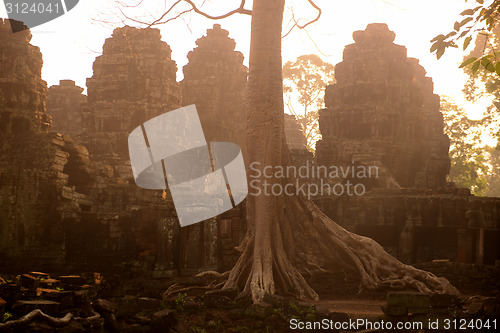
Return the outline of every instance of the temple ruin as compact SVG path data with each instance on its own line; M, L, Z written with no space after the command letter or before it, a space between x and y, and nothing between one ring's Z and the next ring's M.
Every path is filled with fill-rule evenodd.
M88 98L70 79L48 89L41 77L42 56L38 48L29 44L31 36L29 30L13 34L8 21L2 21L0 28L0 52L5 65L0 70L0 138L2 158L0 162L0 242L1 268L7 270L60 268L82 270L152 272L156 276L188 275L204 270L227 270L239 256L235 249L246 231L244 203L217 217L186 228L179 227L169 191L154 191L138 188L133 179L128 155L127 138L130 131L148 119L185 105L196 104L207 141L232 141L245 148L245 97L247 69L228 32L217 24L197 41L197 47L188 54L189 63L183 68L184 80L176 81L176 64L171 58L170 46L163 42L158 29L117 28L104 44L102 54L95 60L93 76L87 80ZM385 25L376 24L354 33L355 43L346 47L343 60L336 68L337 83L326 88L326 108L320 111L320 127L323 138L318 144L315 158L306 148L298 126L290 116L285 120L287 139L295 165L352 166L376 166L380 168L380 178L360 181L367 187L363 197L325 194L314 198L326 214L347 228L376 239L391 253L408 263L445 259L466 263L494 264L500 257L500 249L496 241L500 236L500 198L477 198L467 189L456 188L445 182L449 167L448 140L444 134L438 96L433 93L432 81L415 59L407 58L405 47L393 44L394 34Z
M317 143L316 160L318 165L343 167L374 166L378 168L378 177L369 179L348 177L339 181L363 185L368 191L361 196L335 195L327 194L315 199L325 213L335 221L356 233L368 236L378 241L390 253L407 263L424 262L441 259L465 263L494 264L500 257L500 247L497 241L500 236L500 198L476 197L470 194L470 190L445 183L450 164L448 155L449 141L443 130L443 119L439 109L439 97L433 93L432 79L425 76L425 71L415 58L407 58L405 47L393 43L395 35L385 24L371 24L363 31L353 32L354 43L345 47L343 59L335 68L336 83L326 88L325 99L326 108L320 111L319 124L323 139Z
M336 65L335 70L336 83L326 88L325 99L326 109L320 111L319 124L323 139L317 143L316 157L319 164L348 165L353 163L359 165L377 165L393 183L377 184L377 187L400 187L437 188L446 186L446 176L449 172L450 160L448 155L449 139L443 132L443 120L440 110L439 96L433 93L432 79L425 76L426 72L416 59L407 57L407 51L405 47L393 43L395 35L385 24L369 24L365 31L357 31L352 35L356 43L345 46L342 62Z
M22 30L22 23L0 20L0 56L3 62L0 71L0 165L0 261L0 268L12 269L19 263L28 266L44 262L48 266L64 264L66 255L65 249L67 226L79 218L78 200L80 196L70 184L77 177L78 169L77 163L85 163L88 159L86 148L75 144L71 139L58 133L49 132L51 124L50 116L46 112L45 105L47 93L47 83L41 79L42 57L40 50L29 43L32 36L29 29L12 34L11 24L17 25ZM74 161L74 172L69 172L70 160Z

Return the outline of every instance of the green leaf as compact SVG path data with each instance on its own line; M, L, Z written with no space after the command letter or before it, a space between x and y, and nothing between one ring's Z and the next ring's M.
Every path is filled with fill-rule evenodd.
M484 3L484 0L476 0L477 3L482 4Z
M464 16L472 15L474 14L474 10L472 9L468 9L464 11L459 15Z
M495 67L492 64L490 59L486 57L483 57L481 61L481 65L488 71L493 72L495 71Z
M472 63L478 59L476 57L472 57L467 59L458 67L461 68L462 68Z
M454 24L454 28L457 32L460 28L460 24L457 20Z
M464 52L466 50L472 40L472 37L470 36L468 37L466 37L464 41L463 48Z
M498 76L500 76L500 62L498 62L495 67L495 70Z
M472 74L475 74L478 70L480 65L480 61L477 61L473 63L471 70L472 70Z
M430 51L431 53L437 50L439 44L440 43L436 42L431 46Z
M485 67L487 71L494 73L496 70L494 65L490 62L491 63L487 63L489 64Z

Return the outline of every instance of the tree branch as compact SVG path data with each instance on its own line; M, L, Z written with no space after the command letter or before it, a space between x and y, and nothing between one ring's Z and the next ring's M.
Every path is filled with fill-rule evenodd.
M183 1L188 3L196 13L213 20L217 20L225 18L237 13L241 14L252 15L252 11L244 8L246 0L241 0L240 6L237 8L233 10L222 15L217 16L213 16L206 13L202 11L190 0L183 0Z
M222 19L226 18L235 14L240 14L251 15L252 11L244 8L246 0L241 0L240 4L237 8L226 13L221 15L211 15L199 9L197 5L191 0L178 0L157 19L152 22L147 22L130 17L124 13L122 9L118 8L122 16L126 19L139 24L145 25L149 28L155 25L165 24L182 16L182 15L192 11L209 19L216 20ZM166 20L162 21L174 8L182 2L189 4L190 8L180 12L176 15ZM143 2L143 0L139 1L141 2L131 7L136 7ZM130 7L132 6L126 6L122 4L125 7Z
M292 15L292 19L294 22L294 24L286 34L281 37L284 38L289 34L290 34L292 30L296 27L300 29L304 29L311 24L317 21L318 21L322 14L322 12L321 8L314 3L313 0L307 0L312 7L317 10L317 16L303 25L301 25L295 20L293 12Z

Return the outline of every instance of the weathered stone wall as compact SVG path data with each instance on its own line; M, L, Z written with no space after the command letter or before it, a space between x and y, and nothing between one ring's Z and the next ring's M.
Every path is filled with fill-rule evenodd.
M65 232L79 217L78 200L85 197L77 193L71 183L82 171L77 162L68 174L66 167L70 158L75 161L84 161L88 158L85 148L74 144L71 140L55 133L49 133L50 119L45 110L47 87L46 82L41 79L42 57L39 48L30 44L31 34L27 29L13 34L10 24L21 25L21 23L8 20L0 20L0 56L2 63L0 70L0 255L0 267L13 268L20 265L47 266L64 263L66 252Z
M349 230L375 239L390 253L406 263L425 262L437 259L448 259L453 261L494 265L500 258L500 248L498 241L500 234L500 198L475 197L466 189L454 189L438 191L419 189L375 189L362 196L326 196L314 198L322 211L335 221Z
M407 58L406 47L392 43L396 35L384 24L369 24L365 31L356 31L353 35L355 43L345 47L342 62L336 65L335 70L336 83L327 87L325 95L326 108L320 111L319 124L323 139L318 141L316 156L319 164L328 165L375 165L383 170L384 177L377 186L383 187L400 187L438 188L445 186L450 164L448 154L449 140L443 132L443 119L439 109L439 96L433 93L433 84L431 78L425 76L425 71L415 58Z
M60 80L60 84L51 86L48 91L47 103L47 112L52 118L52 130L69 135L72 139L77 139L82 132L81 106L86 103L86 95L82 94L85 89L75 85L75 82L71 80Z

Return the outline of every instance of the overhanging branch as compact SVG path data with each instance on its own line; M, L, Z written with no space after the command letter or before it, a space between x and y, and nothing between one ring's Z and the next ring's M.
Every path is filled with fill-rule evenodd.
M244 8L246 1L247 0L241 0L240 6L237 8L231 11L221 15L215 16L209 14L202 11L190 0L183 0L183 1L188 3L192 7L193 11L205 17L213 20L217 20L221 19L226 18L234 14L241 14L252 15L252 11Z
M228 12L224 14L218 15L212 15L207 13L203 11L191 0L178 0L167 10L157 19L152 22L147 22L133 18L128 16L119 8L122 16L128 20L137 23L144 25L148 28L155 25L165 24L180 17L184 14L191 12L194 12L205 17L209 19L216 20L222 19L226 18L235 14L239 14L252 15L252 11L244 8L246 0L241 0L240 5L235 9ZM190 8L185 10L178 13L174 16L167 19L165 19L169 13L171 13L174 8L183 2L189 4ZM137 4L133 6L135 7L142 3L142 0ZM130 7L129 5L124 7Z
M296 21L292 12L292 19L294 22L294 24L285 35L282 36L283 39L285 37L296 27L300 28L298 29L303 29L315 22L318 21L322 14L322 11L320 7L313 2L313 0L307 0L312 7L317 10L317 16L313 19L304 24L303 25L299 24L297 20Z

